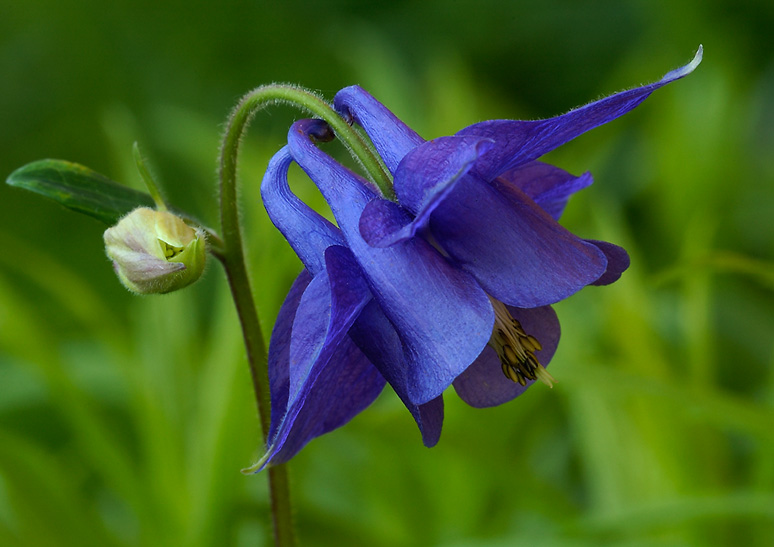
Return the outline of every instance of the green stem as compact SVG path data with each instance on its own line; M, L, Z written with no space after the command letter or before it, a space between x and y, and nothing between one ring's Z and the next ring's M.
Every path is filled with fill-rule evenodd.
M270 423L270 397L268 389L268 367L266 347L262 336L259 318L254 303L241 246L234 247L229 239L225 239L224 251L218 257L224 266L242 328L250 371L260 419L264 444L266 441ZM287 465L279 465L267 468L272 513L275 545L285 547L295 545L288 480Z
M385 197L389 199L395 199L392 183L392 178L382 161L370 145L366 143L360 133L352 127L324 100L310 91L300 87L283 84L271 84L256 88L244 96L233 111L228 130L224 138L222 152L231 151L234 156L227 158L222 154L222 158L230 161L229 170L235 172L238 143L243 133L253 116L264 107L273 104L286 104L295 106L327 122L337 137L341 141L360 164ZM221 169L225 165L221 161Z
M133 154L138 171L146 185L149 192L156 205L158 211L166 211L167 207L155 182L143 159L137 141L133 145Z
M359 133L351 127L324 101L309 91L296 87L280 85L268 85L256 89L246 95L235 108L229 120L220 151L220 211L222 239L219 243L216 256L223 263L242 328L264 440L266 443L270 422L270 396L268 386L268 368L267 353L246 267L238 210L237 187L236 183L238 152L241 139L255 113L270 103L288 103L299 107L326 121L344 144L360 162L386 197L393 198L391 178L379 158L365 142ZM275 545L286 546L294 544L287 470L286 464L267 468L273 519Z

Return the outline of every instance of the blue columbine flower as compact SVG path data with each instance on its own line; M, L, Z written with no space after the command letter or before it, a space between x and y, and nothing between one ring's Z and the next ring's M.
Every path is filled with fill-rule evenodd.
M535 121L495 120L474 124L451 136L425 141L359 86L345 88L336 95L333 105L343 117L362 126L393 176L397 203L384 199L371 184L321 151L314 142L332 138L329 127L319 120L302 120L291 126L287 145L272 159L261 187L267 212L307 267L295 282L281 310L270 343L271 425L268 451L253 469L288 460L313 438L342 425L374 400L387 381L415 417L427 447L438 442L443 418L442 392L452 383L460 397L475 408L497 405L515 398L537 379L550 385L553 379L545 369L559 342L559 322L550 306L589 285L606 285L618 279L629 263L627 252L613 244L578 238L557 223L570 195L592 183L589 173L577 177L536 159L581 134L631 111L655 90L692 72L701 60L701 48L692 62L657 82L610 96L555 118ZM289 191L286 172L294 160L313 180L332 209L338 228L314 212Z

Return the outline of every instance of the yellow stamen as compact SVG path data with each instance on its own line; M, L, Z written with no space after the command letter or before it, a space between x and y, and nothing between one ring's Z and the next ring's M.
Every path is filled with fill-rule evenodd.
M502 302L490 297L495 313L495 323L489 345L495 349L501 362L503 372L505 376L514 382L526 386L528 380L538 380L551 387L556 381L539 362L534 353L541 350L542 346L534 336L526 333L519 322L513 318L506 306Z
M172 245L160 239L158 239L165 257L168 260L175 257L182 252L186 248Z

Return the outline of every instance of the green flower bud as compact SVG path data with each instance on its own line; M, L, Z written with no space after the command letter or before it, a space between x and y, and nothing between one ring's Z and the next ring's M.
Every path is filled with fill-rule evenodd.
M121 219L117 225L106 230L104 234L107 255L113 262L114 270L125 287L133 292L141 294L156 294L167 293L187 286L197 280L204 270L206 255L206 246L203 232L193 229L180 218L166 211L159 211L147 208L137 208Z

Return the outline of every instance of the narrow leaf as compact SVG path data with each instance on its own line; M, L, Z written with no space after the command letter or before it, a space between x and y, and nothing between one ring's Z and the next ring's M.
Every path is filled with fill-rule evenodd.
M14 171L7 179L8 184L40 194L54 200L71 209L91 216L109 225L116 224L121 217L139 206L154 207L154 202L150 195L122 185L84 166L67 161L47 159L33 162Z

